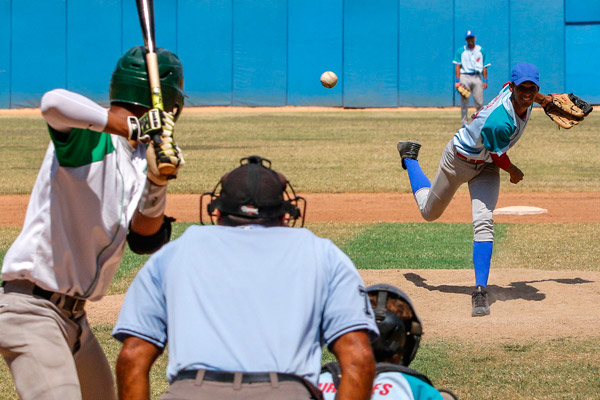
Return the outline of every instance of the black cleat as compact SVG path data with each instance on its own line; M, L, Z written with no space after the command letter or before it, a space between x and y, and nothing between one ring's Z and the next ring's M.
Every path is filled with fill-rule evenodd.
M401 157L402 161L402 168L406 170L407 169L404 162L404 158L408 158L412 159L417 160L419 150L421 146L419 142L411 140L406 141L399 141L397 144L397 148Z
M472 317L490 315L490 309L488 297L488 293L485 287L481 286L477 286L475 290L472 294Z

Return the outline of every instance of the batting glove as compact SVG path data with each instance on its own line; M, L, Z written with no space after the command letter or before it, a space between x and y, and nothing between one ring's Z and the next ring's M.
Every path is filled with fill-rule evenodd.
M162 125L160 137L155 136L149 143L146 156L148 164L148 178L157 185L166 185L168 179L175 179L179 170L185 163L181 150L174 140L173 135L175 123L172 113L168 113L162 112Z

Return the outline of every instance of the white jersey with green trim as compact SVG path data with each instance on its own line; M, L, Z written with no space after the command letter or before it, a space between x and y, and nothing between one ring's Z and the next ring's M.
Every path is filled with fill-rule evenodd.
M2 280L28 279L44 289L98 301L106 292L123 256L128 228L144 188L146 163L144 145L139 145L134 149L124 137L82 129L73 129L64 141L56 138L62 134L50 129L52 141L49 145L32 192L22 231L5 255L2 270Z

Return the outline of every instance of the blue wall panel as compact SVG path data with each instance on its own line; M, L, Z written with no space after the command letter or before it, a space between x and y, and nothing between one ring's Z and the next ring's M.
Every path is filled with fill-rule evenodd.
M11 19L11 4L10 0L0 0L0 108L10 108L10 98L11 84L10 80L11 72Z
M452 106L453 87L452 68L452 59L454 51L452 24L452 0L433 0L424 2L419 0L413 0L401 3L399 27L400 48L399 75L399 106Z
M398 100L398 0L346 0L344 11L344 52L343 79L344 107L397 107Z
M286 105L287 77L287 2L279 0L265 0L261 1L243 0L235 0L233 10L233 58L233 105L266 106L279 106Z
M232 0L179 0L178 21L178 55L183 63L185 80L186 106L215 105L232 105Z
M600 104L600 57L597 50L594 52L589 49L600 49L600 25L596 24L594 25L575 25L566 27L566 80L565 91L569 93L573 92L591 103Z
M83 3L71 1L67 3L67 89L80 93L105 106L109 105L108 89L111 75L118 59L122 54L120 45L121 31L121 0L107 0L101 2L97 0Z
M523 61L535 63L540 69L543 92L574 91L598 104L600 60L600 0L546 0L541 14L538 2L507 0L473 3L467 0L235 0L155 0L157 45L178 53L185 66L186 105L244 105L259 106L312 105L356 107L449 106L459 99L453 87L453 56L458 46L464 44L464 32L468 27L476 32L477 42L486 49L490 62L488 90L484 94L484 101L489 101L509 78L512 66ZM108 105L108 88L110 75L119 56L133 46L143 44L135 2L131 0L0 0L0 108L38 107L41 95L48 90L62 86L82 93L104 105ZM339 83L334 89L324 89L319 82L319 76L325 69L338 73ZM549 63L549 59L565 61Z
M343 84L342 80L343 74L342 51L343 39L342 34L343 0L333 0L325 2L321 0L289 0L288 74L288 104L293 105L342 106ZM329 69L338 75L338 83L333 89L326 89L320 83L320 75Z
M468 0L455 0L455 49L466 44L464 34L468 28L476 34L476 44L481 45L487 53L487 61L492 64L488 69L488 88L484 92L484 104L493 99L500 90L503 84L509 80L511 67L509 63L509 0L499 0L484 2L475 2ZM456 105L460 105L460 95L453 89L453 94Z
M565 21L568 23L593 22L600 22L600 1L596 0L565 0Z
M12 60L12 94L11 99L12 107L38 107L41 96L48 90L66 86L66 0L49 0L37 2L33 7L30 0L12 0L12 47L13 51Z
M562 0L545 0L543 18L531 17L540 15L539 4L535 2L524 2L520 0L511 0L510 7L510 40L511 66L521 62L529 62L534 64L539 68L540 76L541 91L545 93L563 92L565 84L564 77L564 64L560 62L548 62L552 60L565 60L564 37L564 8Z

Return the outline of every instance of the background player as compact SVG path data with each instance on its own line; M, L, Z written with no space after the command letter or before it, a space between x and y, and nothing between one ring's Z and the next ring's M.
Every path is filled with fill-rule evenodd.
M116 395L110 367L101 348L89 327L84 306L87 300L98 301L106 292L123 255L126 238L132 250L141 253L152 253L170 239L170 219L164 216L167 179L172 177L156 175L156 158L167 159L179 168L183 162L172 137L175 120L183 108L183 70L180 61L173 53L160 49L158 55L166 110L173 110L174 116L155 110L151 111L158 120L158 127L152 128L148 122L150 102L149 87L142 47L135 47L120 58L112 75L110 90L111 105L109 111L79 94L60 89L45 93L41 103L42 116L47 120L51 140L33 189L22 232L5 255L2 272L3 288L0 293L0 350L11 371L19 396L24 400L69 399L115 399ZM162 134L161 147L147 147L140 142L155 133ZM146 154L150 164L147 172Z
M457 49L453 62L455 65L455 87L457 88L461 85L465 86L472 94L475 108L477 112L483 107L483 90L488 88L487 69L491 64L487 61L486 51L479 45L475 44L476 37L472 30L467 30L465 34L465 39L467 44L462 46ZM461 95L461 120L463 127L469 123L468 116L468 112L469 98Z
M325 343L338 359L345 374L340 385L338 400L369 399L375 368L369 337L377 337L377 329L362 280L350 259L330 241L316 236L308 230L290 228L285 222L302 217L297 204L301 198L288 194L289 183L284 176L270 168L270 161L257 156L241 159L242 165L224 176L210 196L209 212L217 218L217 226L192 226L180 237L156 253L140 271L128 291L112 335L124 342L116 365L120 399L147 399L149 388L148 373L153 362L169 342L169 362L167 370L170 387L164 398L191 399L205 398L218 399L244 398L265 399L298 399L321 398L316 386L321 362L321 348Z
M499 168L509 173L511 183L516 184L523 179L523 173L508 157L507 152L521 137L529 119L533 102L539 103L543 106L552 101L552 96L539 93L539 72L535 65L527 63L519 63L512 69L511 82L504 85L498 96L474 116L472 123L460 129L449 142L443 152L438 171L432 185L422 171L417 159L421 144L415 141L401 141L396 144L402 160L402 167L408 170L412 191L423 218L430 222L440 217L461 185L468 182L472 206L474 235L473 256L476 288L472 295L472 316L482 316L490 314L487 286L494 238L493 221L493 213L498 199L500 183Z
M422 324L416 312L412 303L406 294L394 286L383 284L379 284L368 287L367 291L375 316L380 336L372 345L377 364L376 369L376 376L373 386L371 400L382 399L401 400L454 399L447 390L444 395L434 388L430 380L424 375L408 367L416 355L422 335ZM323 394L325 400L334 400L339 382L339 378L342 374L338 363L329 363L323 367L319 380L319 387Z

